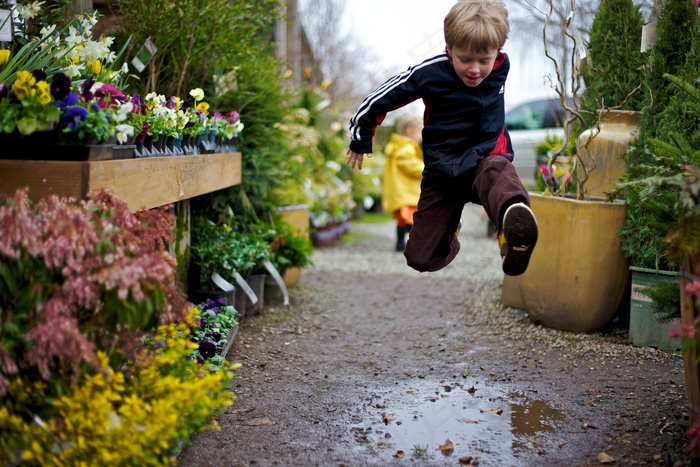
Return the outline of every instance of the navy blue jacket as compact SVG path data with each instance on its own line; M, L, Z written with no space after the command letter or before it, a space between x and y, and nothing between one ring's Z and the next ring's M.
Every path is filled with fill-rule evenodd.
M418 99L422 99L425 105L423 137L423 148L425 165L424 176L457 177L476 166L480 160L491 154L503 154L512 161L513 153L511 142L505 124L504 87L510 65L507 55L499 52L492 71L486 79L475 88L467 87L456 73L446 52L430 58L389 79L365 98L355 115L350 120L351 143L350 149L357 153L371 153L373 136L377 125L381 124L388 112L404 106Z

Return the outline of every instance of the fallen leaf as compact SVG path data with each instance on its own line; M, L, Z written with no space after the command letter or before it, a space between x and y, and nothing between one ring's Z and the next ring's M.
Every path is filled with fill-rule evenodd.
M493 414L500 415L503 413L503 409L501 408L497 409L487 409L489 410L480 409L480 412L483 413L489 413Z
M470 387L466 389L468 393L473 394L476 392L476 388L473 386Z
M429 397L428 400L432 402L435 402L439 399L436 397Z
M601 464L611 464L616 462L616 461L613 457L609 455L604 452L600 452L597 457L597 461Z
M229 412L232 414L244 414L249 413L255 410L255 408L242 408L238 409L233 409Z
M463 419L458 420L465 423L475 424L477 424L479 423L478 421L465 418Z
M393 457L398 458L403 458L405 455L404 451L400 450L397 450L393 455Z
M454 446L452 442L448 439L441 445L437 448L441 451L443 455L447 456L451 455L454 451Z
M450 392L452 391L452 387L448 385L443 385L443 390L444 388L445 392Z
M460 465L475 465L471 462L475 459L471 456L465 456L458 459Z
M262 418L256 418L249 420L246 421L242 423L245 426L265 426L274 425L277 423L268 418Z
M383 423L387 424L392 421L396 418L394 414L390 413L385 413L382 419Z
M378 409L382 409L386 407L383 404L379 403L378 403L374 406Z

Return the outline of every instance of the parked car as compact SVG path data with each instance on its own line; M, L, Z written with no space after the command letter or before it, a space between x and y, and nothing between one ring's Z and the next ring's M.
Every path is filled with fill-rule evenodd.
M514 152L514 158L513 163L520 178L527 185L534 185L538 165L535 149L549 135L564 137L563 123L566 112L558 97L533 100L521 103L509 109L505 115L505 123L511 138Z

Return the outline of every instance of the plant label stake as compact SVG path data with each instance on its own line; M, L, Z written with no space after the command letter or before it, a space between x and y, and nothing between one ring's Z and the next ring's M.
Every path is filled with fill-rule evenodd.
M263 264L281 290L283 294L284 300L284 305L289 305L289 294L283 279L272 263L266 259Z
M232 269L232 273L235 279L237 284L242 288L247 295L253 305L255 305L258 301L258 297L249 285L241 275L236 271Z
M211 278L212 282L225 292L229 292L235 289L234 285L227 281L221 276L217 273L213 271Z

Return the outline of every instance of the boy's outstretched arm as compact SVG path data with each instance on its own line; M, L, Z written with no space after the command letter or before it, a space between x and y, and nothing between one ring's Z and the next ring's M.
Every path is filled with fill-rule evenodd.
M350 149L348 149L347 153L348 157L346 163L351 166L352 169L354 169L357 162L357 168L361 170L362 169L363 157L366 154L368 158L372 158L372 153L368 153L364 154L355 152Z

